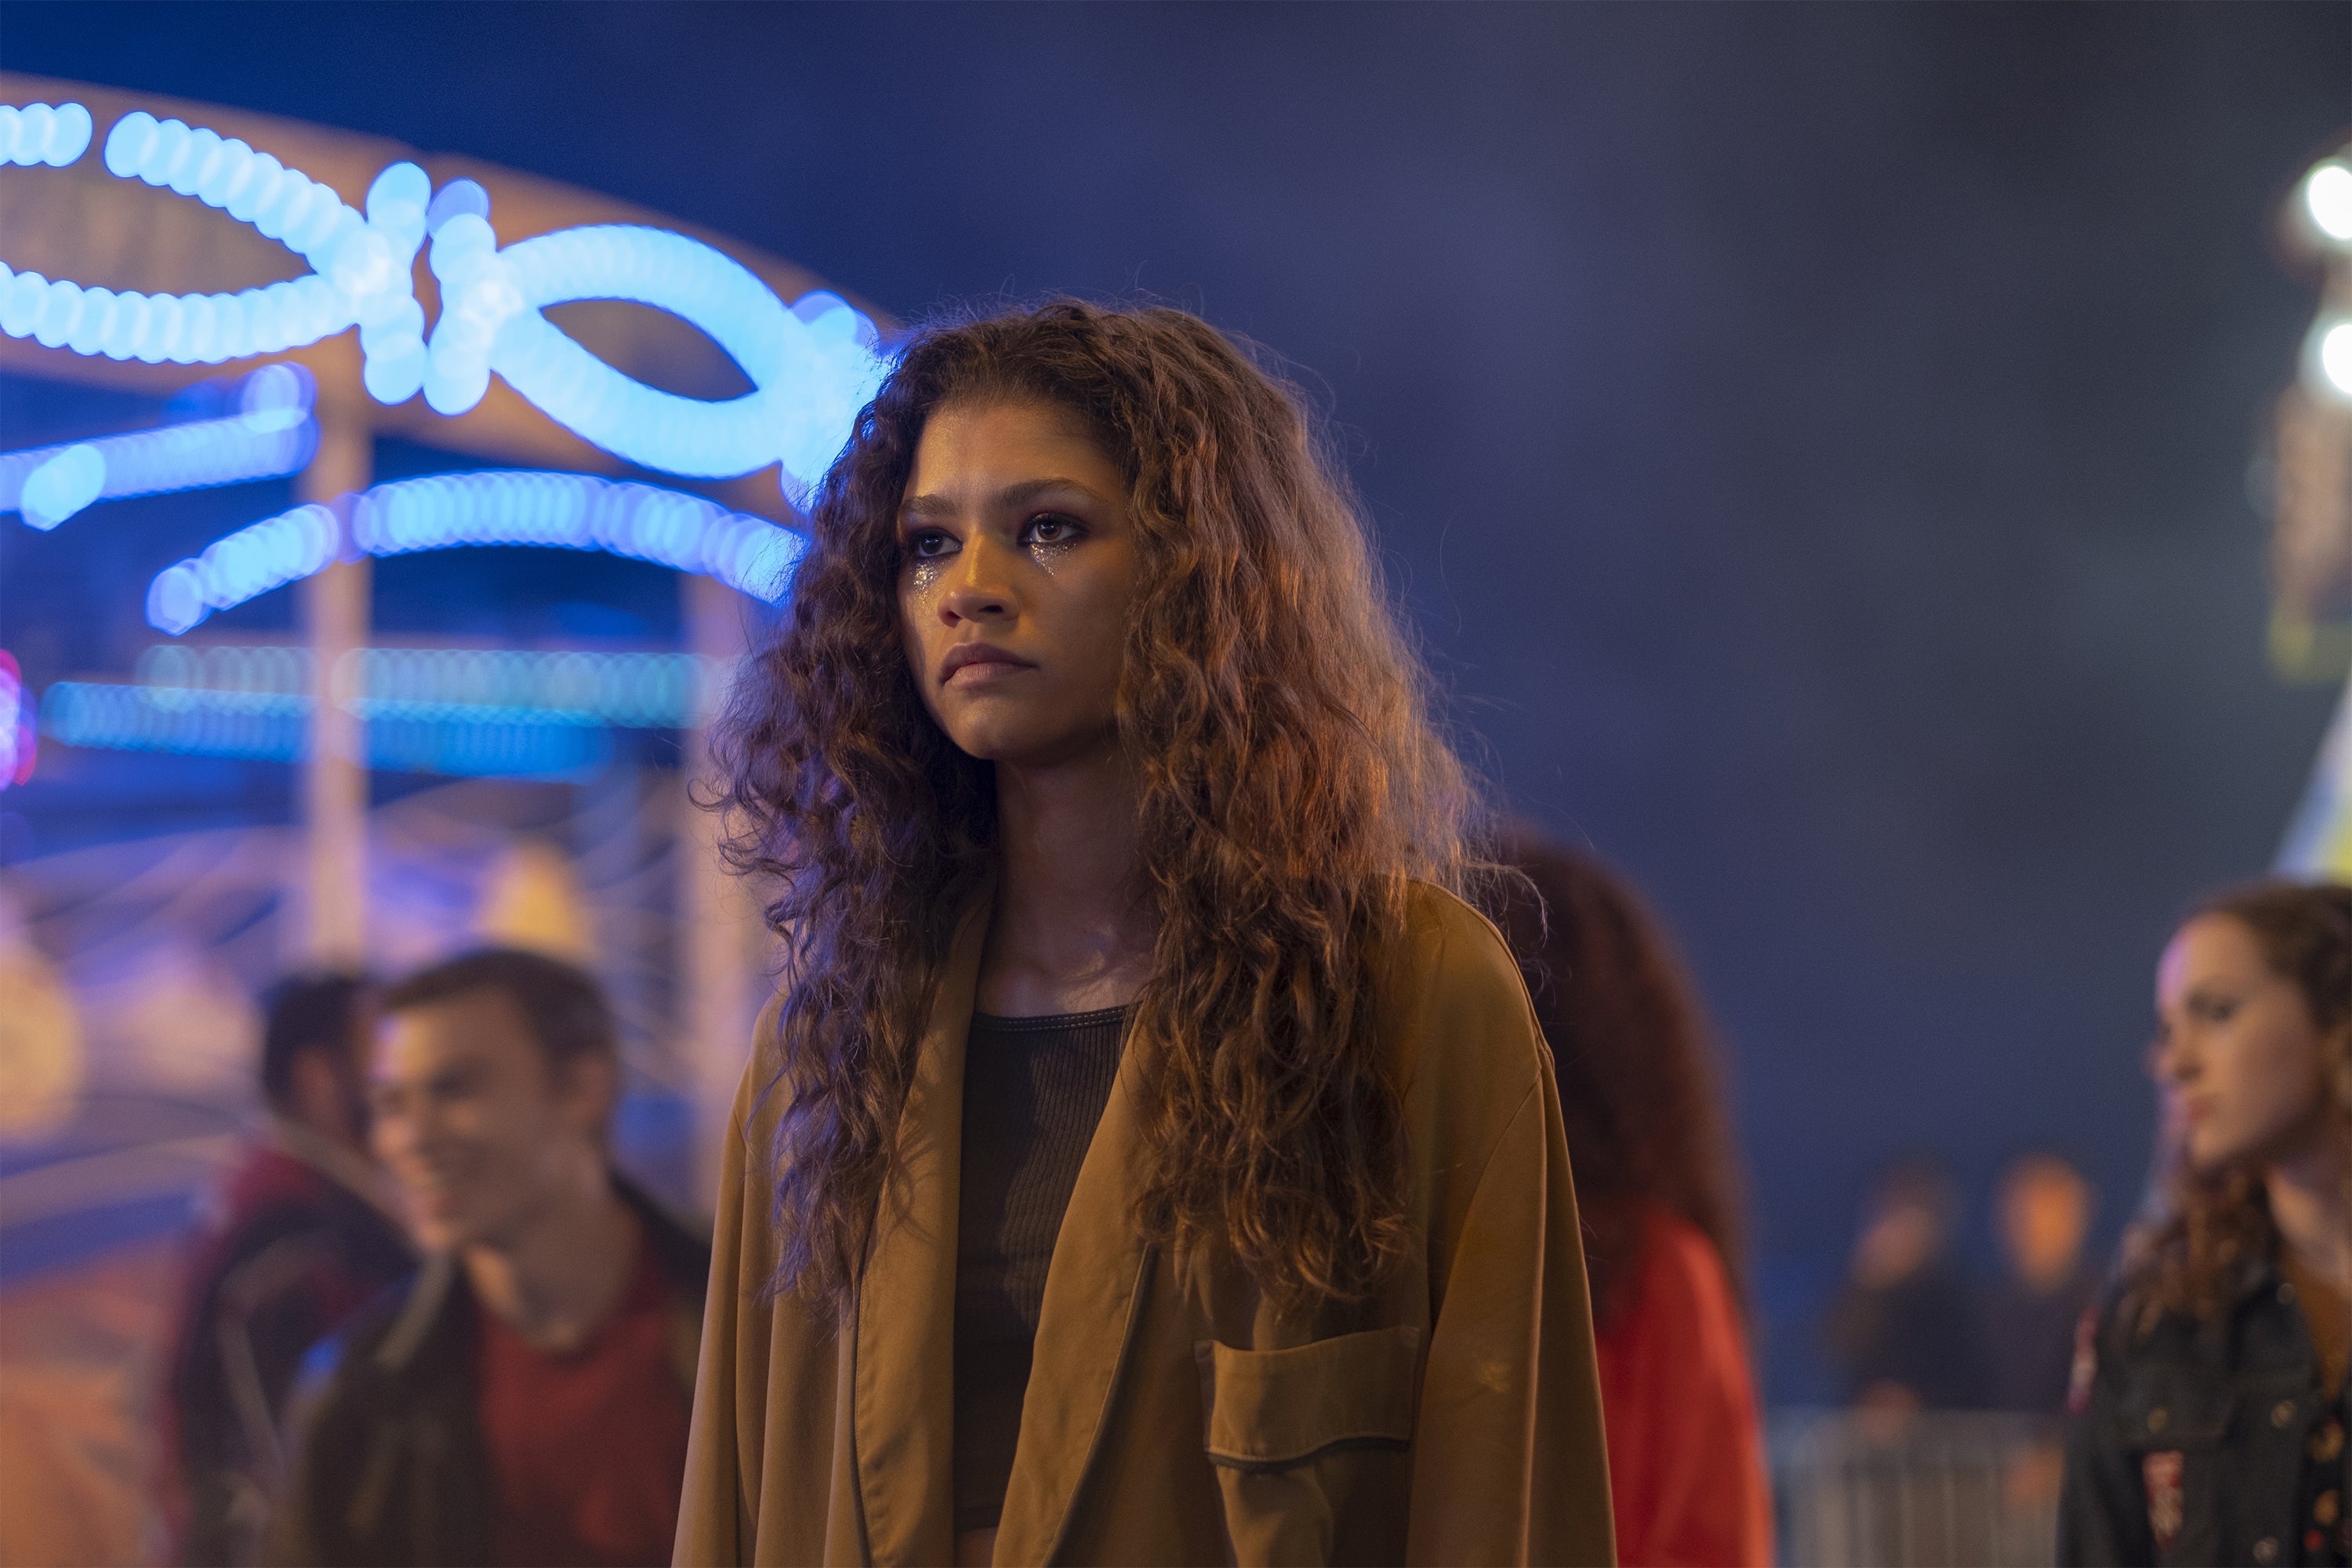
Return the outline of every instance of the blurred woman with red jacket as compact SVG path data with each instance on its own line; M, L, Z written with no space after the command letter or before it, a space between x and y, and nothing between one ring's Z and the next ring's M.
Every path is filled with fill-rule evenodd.
M1586 1242L1620 1561L1629 1568L1770 1563L1773 1545L1769 1489L1742 1319L1738 1185L1731 1131L1720 1100L1705 1013L1664 933L1626 884L1593 860L1525 837L1505 846L1500 858L1525 872L1540 901L1519 888L1501 914L1553 1054Z

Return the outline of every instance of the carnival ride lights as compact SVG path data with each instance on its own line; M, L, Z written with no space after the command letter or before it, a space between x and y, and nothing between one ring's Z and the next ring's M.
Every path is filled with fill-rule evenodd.
M499 247L482 186L461 179L436 193L418 164L395 163L375 176L362 215L329 188L236 139L134 110L109 132L103 155L108 171L204 201L279 241L314 268L308 276L233 294L145 295L0 269L0 331L81 353L184 363L213 363L304 346L358 325L368 393L393 405L422 393L437 413L460 415L482 399L494 371L527 400L592 444L641 467L690 477L731 479L777 463L788 498L797 501L832 462L887 367L872 321L835 295L815 291L789 308L749 269L706 244L666 230L617 224L562 230ZM738 362L754 390L733 400L708 401L663 393L614 370L546 320L544 307L586 298L634 301L672 311L705 331ZM89 142L90 116L83 106L34 104L5 121L12 160L67 166ZM413 259L428 237L444 307L429 335L413 286Z
M267 364L237 384L236 413L224 417L192 419L144 431L0 455L0 510L19 510L26 524L49 530L97 500L232 484L293 474L308 463L317 443L317 426L310 415L315 390L309 372L297 364Z
M682 729L707 718L731 671L731 662L675 653L373 647L353 650L340 662L331 689L354 693L342 705L367 724L369 761L376 767L457 775L583 776L610 759L609 728ZM312 670L309 648L280 645L193 647L171 643L152 647L138 661L136 684L70 681L54 683L41 699L41 727L67 744L278 761L299 760L311 707Z
M303 759L311 700L307 696L174 691L134 685L59 680L46 689L40 701L40 729L60 743L94 748L140 750L289 763ZM597 771L610 758L611 742L606 728L568 716L486 708L461 715L390 711L366 715L367 762L376 768L461 776L581 777Z
M2352 321L2339 317L2316 323L2308 339L2307 357L2315 374L2315 378L2338 401L2352 402Z
M330 187L236 139L136 110L119 118L102 142L107 173L199 200L285 246L310 271L235 293L121 293L0 266L0 332L84 355L197 365L301 349L356 326L365 390L384 405L416 397L453 417L477 405L494 374L561 425L614 456L646 468L698 478L735 478L777 465L783 499L797 504L838 453L889 364L873 322L834 293L813 291L789 306L751 271L700 240L635 224L580 226L499 246L486 190L469 179L435 188L423 168L404 161L378 172L358 209ZM498 471L398 481L263 519L156 575L147 597L150 622L176 637L224 608L351 557L488 543L603 550L702 574L771 602L783 597L803 542L768 521L656 486L555 473ZM727 667L682 655L362 648L325 685L363 725L373 765L453 773L578 778L604 764L613 726L687 726L708 719ZM308 372L271 365L247 380L234 411L125 435L0 456L0 505L47 529L100 500L283 475L304 467L319 441ZM288 650L155 651L136 685L58 681L41 696L40 728L65 743L294 761L306 757L316 672ZM594 356L546 319L545 309L577 299L630 301L673 312L710 336L746 373L753 390L722 402L678 396L642 384ZM85 106L0 106L0 160L64 169L89 150L95 128ZM414 286L415 260L428 247L442 308L429 327ZM30 758L30 725L9 754Z
M36 727L26 719L21 672L13 656L0 648L0 790L27 781L33 773L37 747Z
M2341 153L2315 163L2301 181L2301 210L2312 234L2323 251L2331 253L2331 274L2352 261L2352 163ZM2352 317L2339 305L2324 309L2310 329L2304 346L2305 379L2315 389L2340 402L2352 402ZM2330 293L2341 300L2341 289L2331 289Z
M411 199L425 177L414 164L394 165L377 177L365 216L345 205L334 191L236 139L134 111L118 121L108 138L104 159L110 173L195 197L280 242L315 268L311 275L230 294L151 295L94 288L0 268L0 331L87 355L185 363L215 363L305 346L358 323L381 327L415 306L407 267L424 236L422 201ZM74 111L88 120L82 106L68 103L54 112Z
M2304 207L2314 226L2327 239L2343 244L2352 244L2352 166L2336 158L2321 161L2306 175L2303 184Z
M484 649L443 647L369 647L352 650L339 661L332 689L351 692L368 714L415 714L487 709L530 711L579 722L644 728L689 728L716 706L734 661L677 652ZM205 647L166 642L148 648L136 664L135 679L141 687L180 693L192 702L215 695L305 698L314 689L311 650L300 645L220 645Z
M240 530L153 578L146 600L149 624L177 637L213 614L322 569L348 550L378 556L467 545L527 545L604 551L710 576L771 603L782 597L803 544L797 535L757 517L734 512L700 498L646 485L556 472L490 471L437 476L378 485L336 503L304 505Z
M28 166L43 164L63 168L79 159L89 144L94 125L87 109L79 103L59 105L36 104L21 107L0 105L0 163Z

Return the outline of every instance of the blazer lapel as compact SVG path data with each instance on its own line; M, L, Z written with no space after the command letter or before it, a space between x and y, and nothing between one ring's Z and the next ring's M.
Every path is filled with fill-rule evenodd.
M1067 1534L1073 1503L1093 1459L1095 1444L1139 1320L1151 1258L1133 1220L1140 1190L1140 1066L1148 1043L1129 1033L1110 1097L1084 1160L1049 1265L1034 1361L995 1552L999 1563L1043 1563L1051 1561Z
M985 889L962 919L939 978L900 1126L897 1170L883 1196L856 1308L854 1448L869 1562L885 1564L948 1563L953 1560L952 1469L952 1363L963 1063L990 901Z

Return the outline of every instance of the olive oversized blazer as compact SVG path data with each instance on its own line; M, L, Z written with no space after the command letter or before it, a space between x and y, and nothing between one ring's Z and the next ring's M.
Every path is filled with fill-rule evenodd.
M1449 894L1419 885L1379 999L1410 1142L1412 1254L1369 1300L1278 1320L1229 1258L1169 1256L1141 1241L1132 1216L1140 1183L1139 1064L1151 1041L1131 1037L1058 1235L996 1552L999 1563L1607 1563L1613 1553L1605 1449L1579 1227L1554 1078L1517 970L1493 926ZM714 1260L675 1562L680 1564L951 1563L951 1379L962 1061L986 923L985 902L965 918L939 979L901 1131L901 1176L886 1200L854 1306L840 1328L796 1297L762 1294L775 1263L771 1188L760 1174L775 1127L774 1049L766 1016L724 1154Z

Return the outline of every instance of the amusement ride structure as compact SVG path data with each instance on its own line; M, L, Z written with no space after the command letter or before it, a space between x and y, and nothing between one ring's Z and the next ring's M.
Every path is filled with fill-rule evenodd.
M145 592L145 619L161 636L127 679L55 679L35 695L0 651L0 784L24 781L48 743L282 761L302 770L299 869L289 878L284 960L358 964L383 955L369 929L369 770L376 768L479 778L592 781L622 727L677 730L690 771L755 602L782 600L800 548L796 509L839 450L888 363L875 318L792 264L602 195L466 159L428 155L372 137L215 106L0 72L0 372L166 399L163 423L0 454L0 508L37 531L101 529L110 500L292 478L296 501L158 565ZM686 646L674 649L373 647L371 562L386 556L488 544L598 551L657 563L680 574ZM717 858L709 817L680 806L677 992L695 1101L720 1114L740 1065L757 949ZM299 595L299 643L187 643L213 615L285 587ZM374 442L382 435L462 455L466 470L376 482Z

